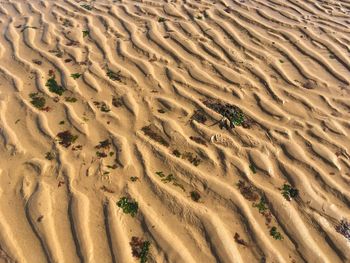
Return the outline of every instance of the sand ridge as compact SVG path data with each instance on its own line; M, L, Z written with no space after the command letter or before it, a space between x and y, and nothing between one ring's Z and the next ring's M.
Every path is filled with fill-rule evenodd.
M194 0L152 1L2 0L0 6L0 174L0 262L142 262L140 250L150 244L146 262L350 262L349 241L337 231L341 220L350 220L349 202L350 160L350 2L327 0Z

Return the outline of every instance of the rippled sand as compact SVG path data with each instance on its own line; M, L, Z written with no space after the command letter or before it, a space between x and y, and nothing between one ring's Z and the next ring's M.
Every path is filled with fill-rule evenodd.
M225 0L121 1L103 0L87 2L75 0L0 0L0 262L38 263L43 262L89 262L94 263L117 262L141 262L140 251L132 253L131 241L149 242L148 262L208 263L215 262L350 262L350 242L336 230L341 220L350 220L350 121L350 2L346 0ZM123 209L118 203L124 197L138 205L137 209Z

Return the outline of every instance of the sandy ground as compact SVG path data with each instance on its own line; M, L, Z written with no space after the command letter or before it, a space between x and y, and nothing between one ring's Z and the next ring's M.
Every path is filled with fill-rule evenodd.
M350 219L350 121L350 0L200 0L146 1L0 0L0 262L40 263L45 262L122 262L177 262L181 263L242 262L350 262L350 241L339 230L339 223Z

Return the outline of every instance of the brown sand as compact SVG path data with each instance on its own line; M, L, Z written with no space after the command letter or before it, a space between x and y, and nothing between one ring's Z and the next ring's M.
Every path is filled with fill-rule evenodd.
M43 262L141 262L133 254L129 243L134 236L150 242L148 262L212 263L217 262L350 262L350 242L335 230L341 219L350 219L350 138L350 4L349 0L168 0L122 1L102 0L86 2L75 0L0 0L0 262L38 263ZM230 103L241 109L245 117L245 123L234 128L220 128L225 122L213 103ZM126 213L116 204L124 196L137 201L138 210L134 217ZM280 191L285 183L299 190L299 195L289 200ZM284 240L275 240L269 233L274 226ZM260 203L260 214L257 206L262 196L266 204ZM46 85L51 78L51 91Z

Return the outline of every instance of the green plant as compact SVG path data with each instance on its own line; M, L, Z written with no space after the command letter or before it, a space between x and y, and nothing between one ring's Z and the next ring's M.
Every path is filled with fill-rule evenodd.
M159 171L154 173L156 174L160 177L162 178L166 176L165 175L162 171Z
M228 116L228 120L229 118L230 122L237 126L239 126L243 124L244 120L244 116L243 112L239 111L235 110L237 111L232 111Z
M65 90L62 86L58 85L58 84L55 79L55 76L53 76L47 80L46 86L49 87L49 91L54 93L60 96L65 92Z
M100 109L102 112L109 112L110 110L110 109L108 105L106 103L102 102Z
M162 132L158 127L153 124L150 124L150 125L143 127L142 130L145 134L154 140L163 145L166 147L169 147L169 144L165 136L163 136Z
M43 110L45 107L46 102L45 98L39 95L39 93L30 93L29 96L32 100L31 99L31 104L35 107L41 110Z
M114 81L117 81L115 80L120 81L121 79L121 78L119 74L120 71L117 73L114 72L109 69L108 69L106 74L108 77L110 79Z
M73 135L70 131L66 130L68 131L64 131L57 134L57 136L59 139L59 144L60 144L67 148L73 143L75 142L78 137L78 135Z
M45 154L45 158L48 160L53 160L55 158L55 154L52 152L48 152Z
M167 183L171 182L175 179L173 174L168 174L166 177L161 179L162 182Z
M180 158L178 157L181 157L181 154L176 148L174 151L173 149L173 153L176 157Z
M271 228L270 231L270 235L276 240L283 240L283 237L281 233L277 231L277 229L275 226Z
M91 5L83 4L80 6L84 8L87 10L91 11L92 10L92 6Z
M114 169L118 168L118 165L116 164L112 164L114 165L107 165L106 167L110 169Z
M184 152L182 155L182 159L186 159L187 160L192 164L195 166L198 166L201 162L202 161L198 156L193 154L194 153L188 152Z
M179 183L178 183L176 178L173 174L169 174L166 176L162 171L159 171L155 173L160 177L162 182L165 183L173 182L172 183L173 185L179 187L185 192L185 190L184 186Z
M148 255L149 251L150 243L149 241L145 241L142 246L140 257L140 263L146 263L148 260Z
M81 74L79 73L75 73L71 74L71 76L73 79L77 79L80 78Z
M77 99L73 97L65 97L65 101L67 102L74 103L78 100Z
M98 145L95 146L96 149L102 149L100 148L105 149L109 149L109 148L111 144L110 140L109 139L105 139L107 140L100 141Z
M161 181L165 183L168 183L174 180L175 179L173 174L168 174L167 176L162 172L156 172L156 173L160 178L161 176Z
M253 173L256 174L256 166L255 168L254 164L250 164L249 168L250 168Z
M191 191L190 194L192 200L196 202L198 202L201 197L199 193L196 191Z
M150 243L149 241L143 241L141 238L133 236L130 243L129 243L132 249L132 255L135 257L140 259L140 263L146 263L148 260L148 258Z
M208 107L220 114L229 121L230 125L230 128L234 128L235 126L239 126L248 127L249 125L248 121L243 112L239 107L226 103L224 104L219 102L215 102L208 100L209 101L204 101L204 104ZM221 121L221 125L226 127L228 125L224 125Z
M335 226L336 231L342 235L349 241L350 241L350 224L347 220L343 219L337 224L339 225Z
M202 161L198 156L193 154L194 153L189 152L185 152L181 153L179 150L175 149L174 151L173 149L173 153L176 157L184 159L188 161L195 166L198 166L201 162Z
M286 200L290 201L292 198L296 198L299 194L299 192L295 187L294 189L291 185L287 184L284 184L282 190L282 194Z
M138 210L138 203L136 201L130 200L126 197L122 197L117 203L117 206L121 208L125 214L129 214L133 217L137 214Z
M254 207L258 208L259 212L259 213L263 214L266 210L267 212L268 207L266 206L266 202L264 198L262 197L261 196L260 201L259 203L254 203L253 206Z
M82 33L83 33L83 37L85 37L89 36L89 32L90 34L89 30L83 30Z
M96 152L96 156L100 158L106 158L107 156L107 154L103 152L97 151Z

